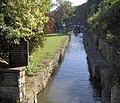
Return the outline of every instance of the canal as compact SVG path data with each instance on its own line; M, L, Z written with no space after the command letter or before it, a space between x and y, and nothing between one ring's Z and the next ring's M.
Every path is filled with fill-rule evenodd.
M83 35L81 32L78 36L74 36L74 35L71 36L71 40L69 44L69 46L66 52L65 57L60 67L56 73L51 77L47 87L38 95L38 103L101 103L101 98L100 94L99 86L92 82L92 78L90 76L89 69L87 61L87 55L84 48L83 41Z

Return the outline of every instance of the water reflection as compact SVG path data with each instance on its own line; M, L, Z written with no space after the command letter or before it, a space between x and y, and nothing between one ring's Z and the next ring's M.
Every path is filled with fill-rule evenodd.
M101 103L101 100L100 95L97 88L99 88L98 86L96 87L93 86L92 80L90 77L90 73L89 75L87 60L86 58L87 56L84 48L82 36L82 32L79 36L78 34L77 37L73 35L70 42L68 50L67 49L66 54L63 62L59 70L56 74L55 77L53 76L48 84L48 85L44 91L38 95L38 103Z

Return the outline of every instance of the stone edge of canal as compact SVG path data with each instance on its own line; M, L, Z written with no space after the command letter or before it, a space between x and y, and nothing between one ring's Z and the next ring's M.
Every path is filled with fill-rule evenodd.
M30 81L26 83L26 95L25 102L28 103L37 103L37 94L39 93L45 88L48 81L51 76L55 70L55 68L56 70L58 66L62 61L62 60L64 57L66 49L67 48L71 37L70 38L71 34L67 40L66 40L64 44L61 48L60 50L55 56L53 60L49 62L49 66L45 69L44 69L35 76L27 79L30 79L26 81Z

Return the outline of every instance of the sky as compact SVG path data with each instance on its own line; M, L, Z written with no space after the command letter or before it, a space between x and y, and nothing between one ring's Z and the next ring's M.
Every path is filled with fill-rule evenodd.
M86 2L88 0L67 0L73 3L73 6L77 6L82 4ZM57 0L52 0L54 2Z
M74 6L77 6L82 4L88 1L86 0L70 0L68 1L72 2Z

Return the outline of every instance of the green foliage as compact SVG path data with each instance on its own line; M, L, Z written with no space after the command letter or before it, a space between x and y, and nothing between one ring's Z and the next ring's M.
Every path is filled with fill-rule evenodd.
M88 2L88 3L81 5L80 8L77 9L79 17L78 15L78 18L81 22L82 24L86 23L88 15L89 14L91 9L90 10L91 5L90 7L91 3ZM79 9L80 9L80 10L79 11Z
M113 75L112 82L113 86L115 86L120 85L120 72L118 70L116 73L115 71Z
M116 40L116 36L111 34L106 34L106 40L110 43Z
M0 45L2 45L2 47L6 47L7 48L2 48L2 53L0 52L2 58L6 59L8 54L8 46L7 44L11 43L15 43L19 44L20 38L25 38L29 40L30 42L30 53L32 52L34 48L38 46L38 45L43 46L44 39L45 37L45 33L44 31L45 25L48 21L48 16L47 18L46 13L48 13L50 9L50 0L0 0Z
M76 20L81 23L80 24L80 25L86 27L87 25L87 20L89 16L94 15L92 14L98 11L98 6L101 0L88 0L87 3L85 3L76 7L75 6L75 11L74 12L75 18L73 18L72 22L74 19Z
M73 15L74 7L73 7L71 2L66 0L61 1L62 0L58 0L61 2L58 3L60 3L56 11L56 18L58 23L62 22L60 21L65 21L71 17Z
M38 70L42 68L42 65L40 61L41 57L40 59L38 55L39 55L39 50L36 49L31 55L30 57L29 55L29 67L27 67L27 75L31 76L34 75L37 71Z
M120 1L118 0L103 0L100 4L98 10L98 12L93 12L93 15L89 17L88 21L91 26L92 31L95 31L93 32L99 34L99 36L103 38L105 40L109 40L107 39L112 40L118 42L118 41L120 38L120 29L119 31L120 23Z
M36 37L42 38L44 36L40 34L43 34L44 30L44 26L48 19L45 14L45 13L49 11L50 6L49 4L49 0L16 0L0 0L0 35L1 35L8 40L6 41L17 43L19 42L19 38L25 38L30 39ZM41 39L40 39L41 41L43 40Z

